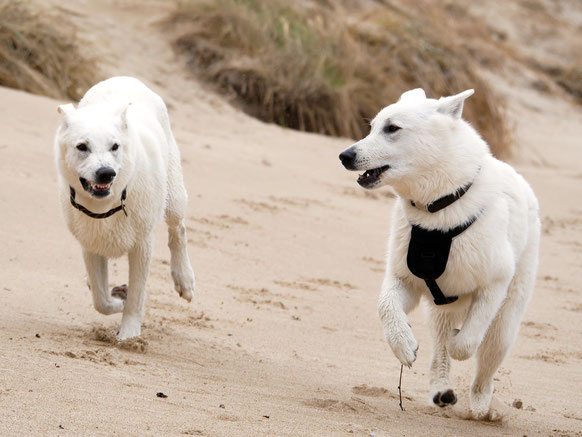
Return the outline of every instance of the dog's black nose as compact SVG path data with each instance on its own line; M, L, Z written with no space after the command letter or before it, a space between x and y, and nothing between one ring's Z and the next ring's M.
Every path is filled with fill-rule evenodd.
M356 156L356 152L351 148L348 148L343 152L339 155L339 158L342 163L346 169L355 169L354 165L354 161Z
M98 184L107 184L111 182L114 178L116 175L116 173L114 169L110 167L100 167L96 172L96 181L94 181Z

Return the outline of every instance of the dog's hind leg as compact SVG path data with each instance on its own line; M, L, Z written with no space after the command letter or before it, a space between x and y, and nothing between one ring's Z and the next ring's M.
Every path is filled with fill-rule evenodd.
M92 292L94 306L97 311L106 315L122 312L124 308L124 301L117 296L113 296L109 290L108 285L108 268L107 259L103 256L92 253L84 249L83 254L85 264L88 277L88 285Z
M508 295L487 333L477 353L476 375L471 386L470 401L472 415L478 419L496 419L494 412L490 412L489 408L493 391L493 376L505 358L517 335L520 323L533 291L537 268L537 243L530 246L525 252L517 267L516 272L508 290Z
M195 284L195 278L188 254L187 247L186 229L184 223L185 210L187 201L187 194L184 185L179 157L177 153L171 153L169 157L168 180L168 200L165 215L169 233L168 244L171 254L171 274L175 285L175 289L181 297L190 302L193 295Z
M444 407L450 405L454 405L457 401L457 397L452 388L449 380L450 364L450 358L447 349L447 343L450 334L457 321L454 312L435 307L429 307L429 324L433 340L433 348L430 367L430 395L432 402L440 407Z
M465 321L464 321L461 329L454 329L449 337L447 349L451 358L462 361L467 359L474 355L482 343L492 323L499 311L507 294L507 289L511 281L511 272L507 271L497 280L488 286L474 292L472 298Z
M133 337L138 337L141 333L141 324L145 312L146 288L146 283L149 272L152 254L153 242L153 234L142 240L137 242L128 255L129 263L129 281L127 295L118 338L122 340Z

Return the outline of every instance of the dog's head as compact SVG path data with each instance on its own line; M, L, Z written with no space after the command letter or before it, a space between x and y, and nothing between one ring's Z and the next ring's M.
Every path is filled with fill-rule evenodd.
M371 122L371 129L369 135L348 148L338 156L346 169L365 172L358 179L358 183L365 188L371 189L387 184L393 184L412 176L421 174L446 158L447 154L459 152L455 148L459 141L454 139L455 131L460 123L466 125L461 118L464 100L473 94L474 90L468 90L454 96L445 97L438 100L426 98L425 92L421 89L414 89L403 94L397 102L381 110Z
M108 105L93 105L76 109L72 104L58 106L58 111L62 116L62 122L58 130L55 143L57 164L63 177L69 185L75 188L82 188L91 198L104 199L114 193L119 194L124 187L117 186L127 183L121 175L128 161L128 131L127 114L130 107L126 104L118 107L112 107Z

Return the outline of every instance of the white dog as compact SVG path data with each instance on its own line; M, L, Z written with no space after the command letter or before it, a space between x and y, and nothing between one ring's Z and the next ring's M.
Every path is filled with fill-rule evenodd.
M184 219L187 196L183 181L179 151L172 133L166 107L162 99L137 79L126 77L114 77L92 87L81 100L77 109L71 104L59 106L58 110L63 116L55 138L55 154L59 176L60 196L65 218L69 229L82 245L85 264L96 310L106 315L123 312L118 338L122 340L140 335L146 295L145 287L150 265L155 228L164 214L169 230L169 246L171 253L171 271L175 287L181 297L190 302L194 290L195 278L187 252ZM129 260L129 285L108 289L108 258L119 257L126 253Z
M472 90L438 100L427 99L422 88L404 93L398 102L383 109L372 121L370 134L344 151L339 158L348 170L365 170L357 182L365 188L375 188L389 183L398 195L392 218L386 270L378 307L386 339L399 361L408 367L415 361L418 345L406 316L418 303L421 296L428 298L430 328L434 342L430 371L431 400L439 406L454 405L456 398L449 381L450 358L463 361L477 353L476 374L471 386L470 398L473 417L490 418L490 405L493 389L493 377L514 341L523 315L533 290L537 270L540 229L537 200L528 183L511 167L492 156L487 145L470 125L461 119L464 100L473 94Z

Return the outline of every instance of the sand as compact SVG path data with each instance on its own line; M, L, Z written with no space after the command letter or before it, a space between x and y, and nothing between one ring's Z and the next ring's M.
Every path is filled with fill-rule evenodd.
M98 435L311 436L319 435L404 436L582 436L582 296L579 285L582 274L582 109L564 94L541 94L510 75L492 77L509 102L508 113L515 122L519 154L512 160L539 196L544 227L536 291L511 354L497 373L493 406L504 418L494 423L468 420L468 390L475 360L453 364L452 380L460 399L456 406L442 410L429 404L427 370L431 342L421 306L409 316L420 346L417 362L403 375L404 412L399 409L397 388L400 365L385 343L376 310L393 197L389 188L367 193L355 184L355 175L342 169L337 156L351 141L295 132L251 119L189 78L154 23L169 9L165 2L86 1L66 6L83 29L82 38L100 42L100 56L108 56L107 73L137 75L167 100L175 134L182 150L185 181L190 197L186 220L191 258L198 278L195 297L189 304L177 296L171 281L165 228L160 224L148 286L148 299L142 339L125 347L116 346L113 335L121 316L102 316L93 309L78 244L66 228L59 209L52 141L58 121L57 101L0 87L0 241L0 436ZM123 258L110 262L111 286L127 282L127 261Z

